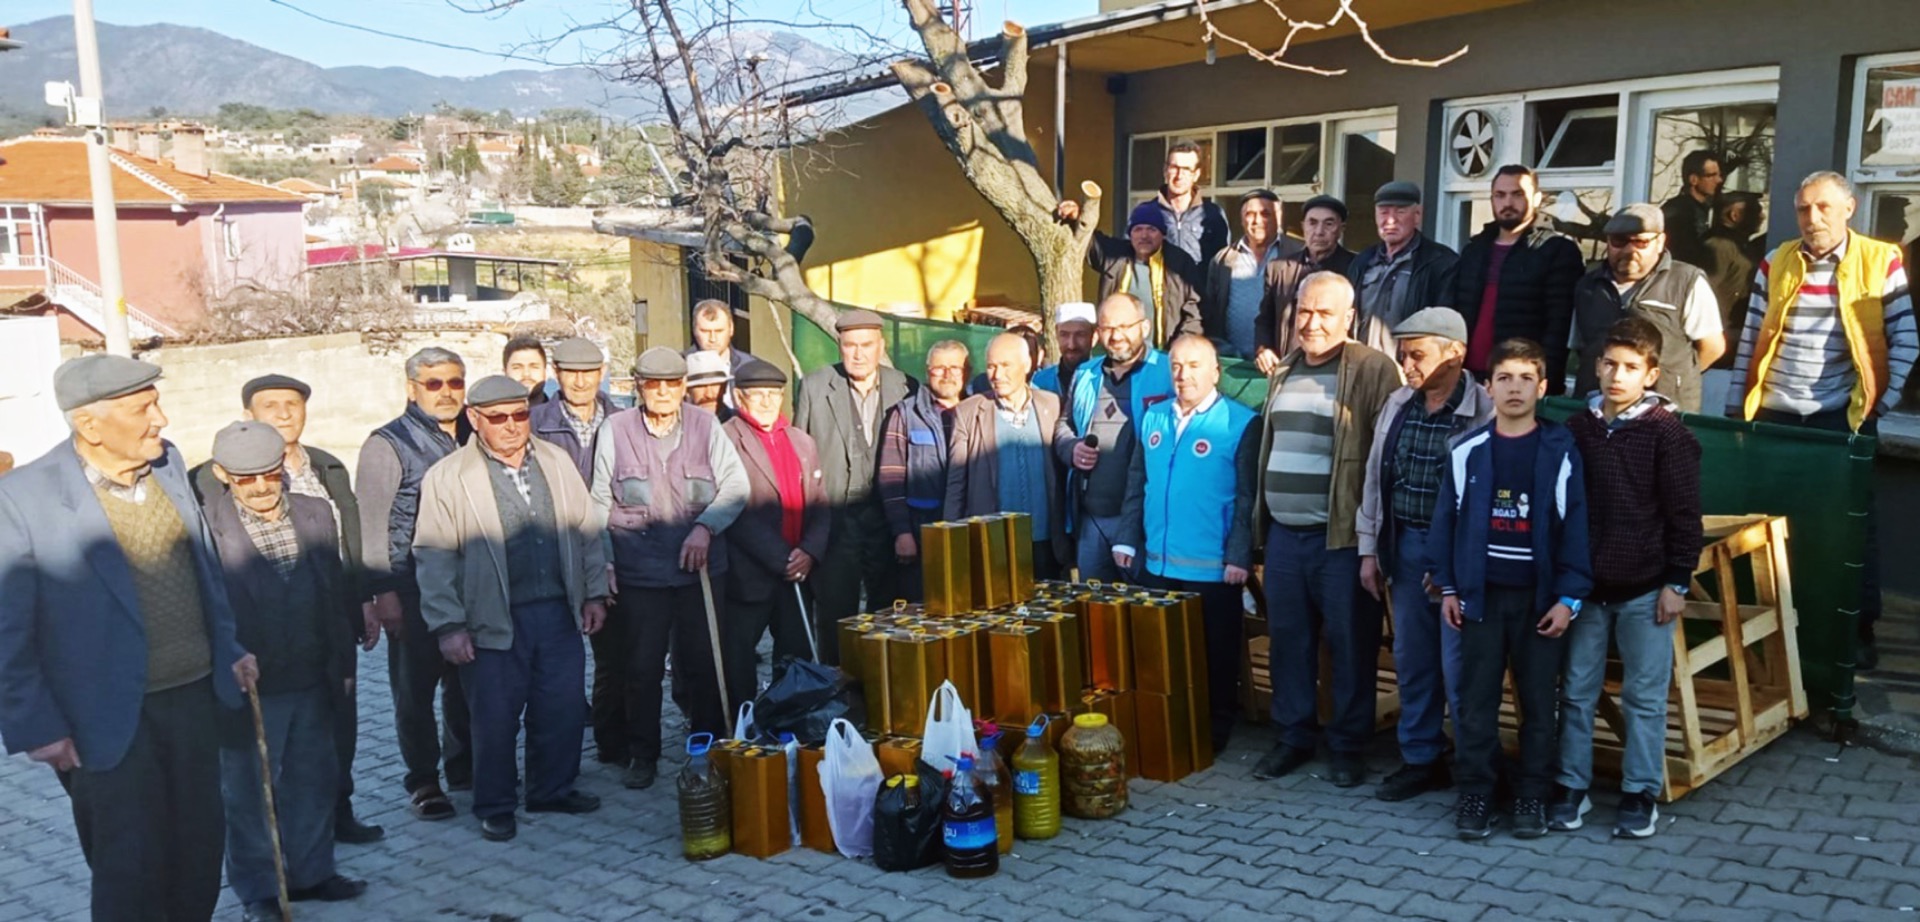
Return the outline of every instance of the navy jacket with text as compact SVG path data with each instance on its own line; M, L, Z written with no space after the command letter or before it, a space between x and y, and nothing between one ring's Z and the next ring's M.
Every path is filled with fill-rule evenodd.
M1491 439L1495 438L1491 422L1456 439L1451 446L1427 546L1433 581L1444 593L1460 596L1463 618L1476 621L1483 618L1494 476ZM1562 425L1540 419L1539 449L1535 464L1533 497L1552 497L1552 503L1536 501L1531 504L1536 610L1543 615L1560 597L1584 600L1592 590L1586 493L1581 460L1571 433Z

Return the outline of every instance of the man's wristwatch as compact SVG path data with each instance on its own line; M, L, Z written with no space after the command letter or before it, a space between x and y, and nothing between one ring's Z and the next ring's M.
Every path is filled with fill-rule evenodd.
M1667 588L1684 598L1689 594L1690 586L1683 584L1669 584Z

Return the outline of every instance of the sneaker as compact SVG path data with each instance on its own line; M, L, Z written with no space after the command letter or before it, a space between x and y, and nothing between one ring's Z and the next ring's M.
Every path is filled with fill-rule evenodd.
M1625 838L1648 838L1656 833L1659 814L1654 798L1649 794L1633 792L1623 794L1618 806L1613 836Z
M1585 790L1570 789L1562 787L1558 789L1555 797L1547 809L1548 825L1550 829L1557 831L1572 831L1582 828L1585 815L1591 811L1592 803Z
M1407 764L1384 779L1376 791L1376 798L1382 801L1393 802L1405 801L1426 792L1442 790L1452 785L1451 773L1444 763L1435 762L1422 765Z
M1486 839L1491 833L1491 823L1490 801L1487 796L1475 794L1461 794L1456 809L1456 834L1460 839L1472 841Z
M1269 753L1258 762L1252 772L1255 778L1267 780L1279 778L1291 773L1312 760L1314 753L1310 750L1293 747L1283 743L1276 743Z
M1512 815L1514 837L1526 839L1540 838L1548 832L1545 802L1541 798L1531 797L1519 797L1515 800Z

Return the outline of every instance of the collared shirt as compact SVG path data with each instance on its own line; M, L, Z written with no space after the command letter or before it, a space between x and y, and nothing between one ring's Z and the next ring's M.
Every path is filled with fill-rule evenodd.
M151 473L151 465L142 467L134 472L133 484L125 485L112 480L103 472L88 463L83 462L83 470L90 486L120 500L136 505L144 504L149 494L146 486Z
M1464 372L1453 393L1439 411L1428 413L1424 394L1416 394L1407 404L1394 449L1391 499L1394 517L1401 522L1417 528L1429 527L1441 484L1454 418L1466 393L1470 378Z
M879 424L880 382L876 379L872 387L864 393L849 380L849 389L860 430L866 445L870 447L874 445Z
M303 445L297 447L298 469L291 465L284 466L286 488L289 493L326 500L333 516L336 530L342 528L340 511L316 471L307 450Z
M1408 296L1413 258L1423 241L1423 235L1416 233L1398 253L1388 257L1384 246L1379 257L1370 264L1362 277L1357 306L1355 338L1364 344L1391 356L1395 352L1390 327L1400 318L1407 316L1404 302Z
M1193 418L1211 408L1221 396L1217 388L1207 396L1191 410L1183 410L1176 401L1173 409L1176 417L1176 440L1184 435L1184 430Z
M235 496L233 501L238 511L242 525L257 550L271 564L282 579L288 578L297 566L300 550L297 535L283 496L280 514L277 518L270 520L256 512Z
M583 447L591 445L593 437L604 420L605 415L600 401L596 398L592 403L592 414L588 420L582 421L570 406L563 407L562 415Z
M530 447L525 450L519 465L510 465L482 443L481 447L486 458L503 472L526 504L532 505L532 488L528 479L532 470L532 452Z

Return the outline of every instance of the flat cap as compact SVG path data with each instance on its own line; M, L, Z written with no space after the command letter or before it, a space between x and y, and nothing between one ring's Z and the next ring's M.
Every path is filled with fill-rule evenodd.
M311 398L311 388L308 384L292 377L278 374L269 374L252 379L243 385L241 393L243 407L249 406L254 396L263 391L272 390L290 390L299 394L303 400Z
M863 309L853 309L842 312L838 317L835 323L835 332L845 332L850 330L867 329L881 329L884 325L883 319L878 313Z
M216 434L212 449L212 460L230 474L243 475L261 474L279 468L283 463L286 443L279 431L270 425L259 421L241 421L229 424Z
M573 337L561 341L553 346L551 352L554 365L561 370L594 370L603 367L605 363L605 357L599 346L584 337Z
M1383 185L1375 192L1375 206L1409 206L1421 204L1422 194L1419 186L1411 182L1401 181L1393 181Z
M636 377L646 380L673 380L687 378L688 370L687 360L677 351L663 346L655 346L645 351L639 358L636 364Z
M685 356L687 385L692 386L723 383L729 379L731 370L728 361L716 352L701 350Z
M513 379L504 375L491 375L469 385L466 392L466 405L470 407L483 407L519 401L523 402L529 400L530 392L528 387Z
M1343 223L1348 219L1348 208L1342 200L1332 195L1320 194L1307 199L1302 206L1302 215L1317 208L1324 208L1333 211Z
M70 411L98 401L124 396L152 387L161 375L161 367L126 357L97 353L74 358L63 363L54 372L54 390L57 404L61 411Z
M1633 235L1653 233L1664 233L1664 214L1659 208L1649 203L1636 203L1625 207L1611 217L1604 227L1603 233L1610 235L1619 234Z
M788 381L787 375L771 363L756 358L745 363L734 375L735 386L739 388L768 387L784 387Z
M1393 338L1398 339L1425 337L1435 337L1465 344L1468 339L1468 331L1463 316L1451 307L1425 307L1409 316L1393 328Z

